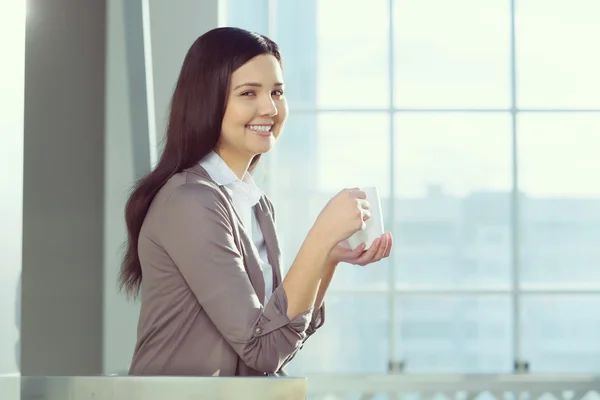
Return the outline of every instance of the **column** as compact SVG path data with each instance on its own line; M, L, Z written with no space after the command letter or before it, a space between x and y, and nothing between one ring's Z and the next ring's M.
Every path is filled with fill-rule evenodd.
M21 373L27 375L73 375L96 374L102 372L102 327L104 188L104 124L106 1L28 0L25 51L25 86L23 188L22 302L21 349Z

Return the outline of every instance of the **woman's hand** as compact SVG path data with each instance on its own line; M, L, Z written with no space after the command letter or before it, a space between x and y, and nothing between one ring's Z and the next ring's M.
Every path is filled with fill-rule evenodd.
M368 250L364 251L365 244L362 244L354 250L351 250L346 240L339 243L332 251L329 256L329 263L335 264L342 262L363 266L379 261L384 258L386 258L390 255L392 247L392 236L391 232L386 232L380 237L376 239Z
M318 233L319 237L332 248L338 243L348 238L358 231L365 228L365 222L371 215L369 209L370 205L366 198L366 193L356 188L351 189L344 189L332 198L323 209L317 218L313 227L313 231Z

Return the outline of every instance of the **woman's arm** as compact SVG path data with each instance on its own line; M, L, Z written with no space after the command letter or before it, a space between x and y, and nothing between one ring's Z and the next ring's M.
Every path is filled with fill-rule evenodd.
M331 282L336 269L339 263L331 260L327 260L325 266L324 272L320 283L318 292L317 297L315 303L315 309L320 309L323 305L325 296Z
M356 189L349 189L340 192L330 200L321 212L301 247L282 284L288 297L288 316L292 318L300 313L313 309L318 299L319 308L334 271L326 269L326 264L332 251L340 241L345 239L364 227L364 221L370 217L365 193Z
M282 284L288 297L288 304L287 315L291 318L303 312L311 310L315 307L315 302L317 301L325 273L325 266L328 256L335 245L325 240L320 232L311 230L307 236L286 276L283 280Z

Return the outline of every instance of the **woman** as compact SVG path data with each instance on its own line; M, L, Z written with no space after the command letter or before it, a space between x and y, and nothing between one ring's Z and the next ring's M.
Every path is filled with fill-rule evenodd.
M389 256L392 236L387 232L366 252L360 247L353 252L338 245L362 227L369 214L364 192L356 189L344 190L330 200L316 220L287 274L283 277L272 203L254 184L250 173L262 154L272 149L283 127L287 112L278 46L266 37L235 28L217 28L199 37L186 55L173 95L164 151L155 169L137 184L126 206L128 237L127 249L121 272L121 282L130 294L137 295L141 286L141 307L137 342L130 371L131 375L176 375L221 376L279 374L303 344L324 322L323 298L338 263L342 261L365 265Z

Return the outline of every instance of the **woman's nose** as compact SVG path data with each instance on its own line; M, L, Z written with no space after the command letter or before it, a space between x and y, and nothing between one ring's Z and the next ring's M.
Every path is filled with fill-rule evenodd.
M264 99L261 103L260 114L266 116L274 117L278 114L278 110L276 105L271 96L269 96Z

